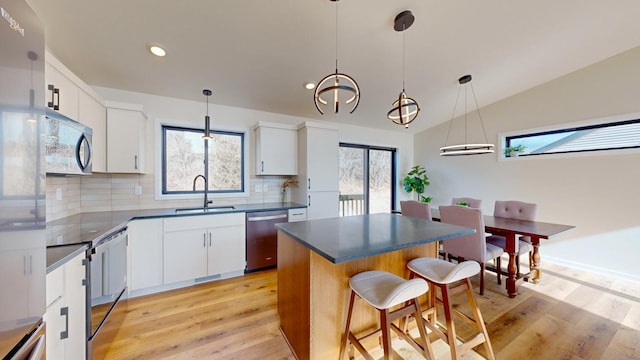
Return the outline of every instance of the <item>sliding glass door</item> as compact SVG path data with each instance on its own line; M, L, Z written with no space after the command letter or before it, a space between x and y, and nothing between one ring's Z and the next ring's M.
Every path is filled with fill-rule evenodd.
M340 160L340 177L339 181L340 199L340 216L345 216L375 213L391 213L395 199L395 149L363 145L341 143L339 152Z

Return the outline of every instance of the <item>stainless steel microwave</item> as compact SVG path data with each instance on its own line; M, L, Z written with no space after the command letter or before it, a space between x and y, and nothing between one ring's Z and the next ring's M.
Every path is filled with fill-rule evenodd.
M59 116L47 115L45 124L46 172L50 174L71 175L90 175L92 171L92 149L91 145L92 133L92 129L78 122Z

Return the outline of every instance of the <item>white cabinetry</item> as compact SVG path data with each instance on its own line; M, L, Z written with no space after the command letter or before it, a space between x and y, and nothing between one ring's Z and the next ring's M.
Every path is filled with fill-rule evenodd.
M84 359L86 354L86 292L85 288L86 270L85 252L82 252L58 268L47 274L46 288L47 292L47 310L44 317L46 324L46 348L47 358L56 359Z
M129 222L127 231L129 243L128 246L128 286L130 291L138 290L163 285L163 219L158 218L156 219L150 219L134 220Z
M307 209L305 208L296 208L294 209L289 209L288 212L288 222L292 222L303 221L307 220Z
M106 172L106 110L104 105L84 90L79 91L78 117L79 121L93 130L92 137L92 172Z
M313 219L339 216L339 196L338 183L339 169L338 156L339 146L337 129L323 124L307 122L300 125L298 132L299 163L298 171L301 186L293 191L295 201L307 204L307 219Z
M78 88L75 83L62 73L59 69L61 67L55 67L50 63L51 59L46 57L45 69L46 103L47 107L69 118L78 121Z
M227 214L188 216L164 219L164 246L163 267L164 283L167 284L209 276L244 270L245 266L245 213L231 213Z
M144 162L143 164L145 138L146 118L141 106L126 104L108 102L107 107L107 172L112 173L144 173Z
M259 122L254 129L255 134L256 154L256 175L298 175L298 164L297 151L298 137L296 127L290 125Z
M46 251L42 244L43 231L39 230L34 231L10 232L0 233L0 273L13 275L9 276L0 277L0 329L3 323L23 319L36 318L42 316L42 310L45 284L43 277L33 276L45 273L46 259ZM29 299L25 302L12 301L17 292L21 293L19 297ZM20 240L18 246L16 240Z
M92 172L106 172L106 113L103 99L85 83L73 73L69 69L50 53L45 52L45 103L48 108L71 119L90 127L93 131L92 136Z

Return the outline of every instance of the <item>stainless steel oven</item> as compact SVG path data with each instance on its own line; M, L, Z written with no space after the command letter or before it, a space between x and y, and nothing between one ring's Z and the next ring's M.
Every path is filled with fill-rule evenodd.
M118 303L127 288L127 249L128 243L127 232L125 227L97 241L90 250L90 266L89 285L87 289L89 299L88 316L88 346L87 357L91 359L92 348L98 340L99 333L106 323L109 316Z

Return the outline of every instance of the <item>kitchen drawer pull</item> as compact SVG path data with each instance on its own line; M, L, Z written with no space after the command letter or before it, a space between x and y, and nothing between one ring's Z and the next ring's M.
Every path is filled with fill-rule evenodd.
M61 332L60 333L60 339L67 339L69 336L68 332L69 328L69 318L68 307L62 307L64 308L60 308L60 314L61 316L65 316L65 330Z
M270 220L287 218L288 215L287 214L283 214L281 215L265 216L251 217L247 217L247 221L263 221Z
M206 247L206 238L207 234L205 233L203 233L203 247Z
M55 94L54 92L55 88L53 84L49 84L48 86L48 90L51 91L51 101L47 103L47 107L52 108L54 108L55 98Z

